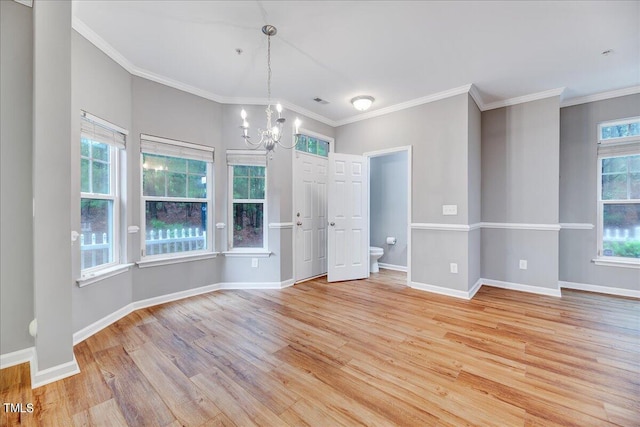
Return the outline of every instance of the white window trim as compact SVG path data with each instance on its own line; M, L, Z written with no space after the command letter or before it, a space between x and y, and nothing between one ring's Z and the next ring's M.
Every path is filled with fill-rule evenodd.
M640 117L631 118L600 123L597 127L597 140L601 147L613 145L623 148L620 152L609 152L605 149L597 154L597 222L596 226L597 230L597 255L592 261L595 265L636 268L640 268L640 259L624 257L603 256L603 237L604 231L603 216L604 206L607 204L636 204L640 203L640 199L606 200L602 200L602 160L606 158L625 157L633 155L640 155L640 150L635 151L633 144L640 142L640 136L608 139L602 140L602 127L628 123L639 121ZM630 147L624 150L624 146ZM634 151L624 152L630 149Z
M135 263L139 268L143 268L187 262L216 258L220 254L217 252L191 251L184 256L185 252L179 252L178 255L168 256L163 257L149 256Z
M265 167L265 199L233 199L233 166L243 166L239 164L229 164L228 167L228 223L232 225L228 227L227 242L227 250L222 253L226 256L232 256L237 253L237 256L251 256L251 254L257 257L263 255L270 256L268 241L268 173L266 165L247 164L246 166L258 166ZM241 248L235 248L233 245L233 231L234 227L233 218L233 206L234 202L241 203L263 203L263 247Z
M141 268L185 262L202 259L215 258L218 254L215 250L215 233L214 222L215 211L213 194L215 190L213 180L214 148L182 141L141 134L140 139L162 144L193 150L197 150L211 154L211 159L200 159L207 162L206 178L207 182L207 198L199 198L163 197L144 196L143 167L143 153L157 155L182 158L171 152L163 153L161 148L147 150L141 147L140 154L140 192L141 198L140 221L140 239L141 243L140 260L135 263ZM146 201L167 202L182 202L207 203L207 232L206 239L207 249L184 252L176 252L150 255L146 255Z
M112 232L113 258L112 262L80 270L80 277L77 284L83 283L81 286L95 282L94 277L102 277L107 274L123 265L121 246L122 239L121 214L121 202L120 198L121 170L120 164L121 160L120 152L122 149L118 145L100 141L109 146L110 164L110 189L113 189L112 194L89 193L80 191L80 199L109 200L113 201L113 228ZM81 111L82 120L87 120L103 127L122 134L126 136L129 132L107 121L92 115L84 111ZM81 247L79 256L83 256ZM80 137L82 140L82 131Z
M317 157L328 159L329 153L332 153L334 151L333 148L335 144L335 139L319 133L305 129L306 128L300 128L299 131L300 134L305 136L314 138L319 139L328 143L328 149L327 156L323 156L316 154L298 150L295 146L293 150L292 150L294 154L299 153ZM294 134L293 134L292 138L295 138L295 130L293 130Z
M84 276L76 280L78 287L82 287L90 285L101 281L106 279L123 273L129 271L134 264L132 262L127 264L120 264L106 268Z
M597 129L598 134L597 139L599 144L617 144L637 141L640 140L640 136L636 135L634 136L622 137L614 138L602 139L602 128L612 126L635 123L636 122L640 122L640 117L633 117L629 118L599 123Z

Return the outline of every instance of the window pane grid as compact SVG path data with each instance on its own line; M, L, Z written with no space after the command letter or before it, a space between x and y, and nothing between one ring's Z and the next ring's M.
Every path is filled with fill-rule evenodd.
M86 138L82 138L81 143L81 191L88 193L103 194L112 194L111 175L111 160L113 148L107 144L89 140Z
M81 140L81 198L80 269L83 274L117 263L117 243L116 220L118 202L116 191L116 169L117 149L113 146L84 137Z
M150 196L192 198L206 200L207 196L207 162L180 158L143 153L143 195Z
M265 166L245 165L232 165L231 170L231 219L232 225L230 247L235 248L261 248L265 247L264 234L264 214L265 198L266 170Z
M144 216L144 257L161 257L184 253L203 252L211 249L208 233L208 227L209 189L208 176L210 176L209 162L195 159L142 152L142 200L145 207Z
M628 156L606 157L600 158L601 190L599 197L600 213L599 231L600 235L600 255L606 257L640 259L640 174L638 170L640 163L640 155L630 155Z

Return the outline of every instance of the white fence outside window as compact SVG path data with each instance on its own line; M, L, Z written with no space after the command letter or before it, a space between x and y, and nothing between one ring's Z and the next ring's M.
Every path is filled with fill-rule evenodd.
M206 249L206 230L201 230L197 228L165 230L152 230L148 231L145 239L145 248L147 256L167 253L184 252ZM99 243L95 232L88 235L80 234L81 258L81 268L82 270L102 264L109 256L110 245L106 233L102 233L101 240Z

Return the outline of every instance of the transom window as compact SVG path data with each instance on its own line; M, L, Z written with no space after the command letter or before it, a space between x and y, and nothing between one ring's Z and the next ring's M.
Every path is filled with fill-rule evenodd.
M599 178L598 213L599 257L614 258L640 261L640 134L638 126L639 122L628 121L603 123L599 127L599 137L611 140L622 140L624 144L617 144L608 147L601 141L598 151Z
M211 228L210 202L213 158L213 148L184 142L143 135L141 139L142 163L142 195L144 210L142 225L144 240L143 258L152 258L168 257L193 253L211 252L213 247Z
M81 231L80 235L81 265L81 276L86 276L100 269L120 263L120 233L119 221L120 211L118 165L119 150L125 147L125 135L109 126L117 127L82 111L81 124L80 159L81 163L80 189L81 199Z
M327 158L330 150L329 146L329 142L321 139L303 134L301 134L298 139L295 149L299 151L320 156Z

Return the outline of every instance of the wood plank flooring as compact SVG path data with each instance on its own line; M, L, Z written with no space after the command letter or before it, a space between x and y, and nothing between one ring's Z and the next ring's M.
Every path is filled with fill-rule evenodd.
M31 391L27 364L0 370L0 394L2 402L33 403L34 413L8 413L2 408L0 425L103 426L337 426L341 425L420 426L640 426L640 300L564 290L562 299L483 287L471 302L407 289L405 274L385 270L368 280L328 284L323 277L282 290L244 291L220 291L134 312L74 348L82 373Z

